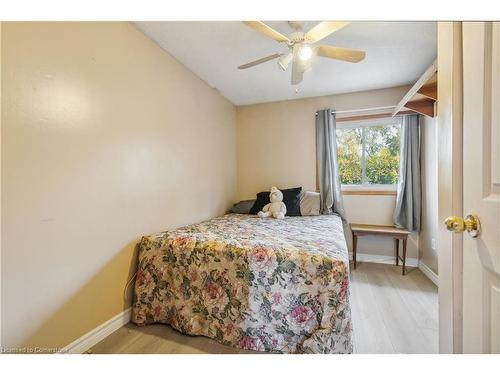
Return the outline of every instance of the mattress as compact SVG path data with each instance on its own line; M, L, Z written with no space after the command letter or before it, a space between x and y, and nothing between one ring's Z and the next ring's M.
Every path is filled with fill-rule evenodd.
M336 215L326 215L302 217L286 217L282 220L237 214L229 214L194 225L143 237L139 245L139 259L132 319L138 325L164 323L185 334L207 336L227 345L239 348L260 351L290 353L351 353L353 348L351 315L349 301L349 270L348 253L344 237L341 219Z

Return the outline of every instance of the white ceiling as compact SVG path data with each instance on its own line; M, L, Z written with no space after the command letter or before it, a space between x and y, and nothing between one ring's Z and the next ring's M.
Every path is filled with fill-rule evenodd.
M244 70L238 70L236 66L262 57L287 50L286 46L264 36L240 22L136 22L137 27L203 80L216 89L235 105L240 105L351 92L390 87L413 83L435 59L437 54L436 22L355 22L324 39L320 43L352 48L366 51L366 59L356 64L318 57L314 59L311 71L304 74L303 82L297 86L290 85L290 68L285 72L279 69L275 60ZM280 32L287 35L293 32L286 21L265 22ZM318 22L306 22L304 29L308 30Z

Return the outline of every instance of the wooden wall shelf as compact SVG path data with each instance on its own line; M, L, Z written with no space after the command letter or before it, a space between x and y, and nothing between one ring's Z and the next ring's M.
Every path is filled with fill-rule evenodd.
M437 80L434 82L428 83L418 90L418 94L422 95L426 97L435 101L437 101Z
M432 99L422 99L418 100L412 101L406 103L405 107L408 108L413 111L430 117L434 117L434 105L435 101Z
M405 108L419 114L425 115L431 117L435 117L435 104L437 101L437 60L435 60L431 66L427 69L401 100L395 108L392 114L394 116L400 113Z

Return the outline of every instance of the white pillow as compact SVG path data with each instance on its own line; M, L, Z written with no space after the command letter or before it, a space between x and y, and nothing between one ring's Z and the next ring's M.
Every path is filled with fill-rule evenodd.
M306 191L302 191L300 195L300 210L302 216L311 216L320 215L320 195L318 192Z

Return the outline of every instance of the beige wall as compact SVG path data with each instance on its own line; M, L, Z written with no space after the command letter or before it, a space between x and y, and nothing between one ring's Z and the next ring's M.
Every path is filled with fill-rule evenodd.
M2 251L1 240L2 236L1 229L1 224L2 220L0 215L0 346L2 346L2 339L1 334L3 325L2 324L2 282L1 272L2 266ZM2 89L1 91L2 83L2 26L2 22L0 22L0 133L1 135L2 123ZM0 166L1 164L1 154L2 156L1 138L0 140ZM0 198L2 197L1 190L1 172L0 175ZM2 203L2 199L0 199L0 213L1 211Z
M410 87L405 86L394 88L286 101L237 107L238 199L248 199L254 197L257 192L267 190L271 186L287 187L300 186L308 190L316 190L315 119L315 112L320 109L333 108L340 110L377 107L395 105L404 95ZM395 196L352 196L343 196L349 222L377 224L392 224L392 216L395 205ZM394 256L393 240L383 238L367 237L359 239L358 252L371 255ZM408 257L417 259L417 237L409 240Z
M437 171L438 160L437 159L437 147L438 143L437 134L437 119L425 116L421 116L421 160L422 182L422 220L421 231L419 237L419 256L421 261L431 269L434 273L438 274L438 235L439 231L438 214L438 194ZM432 250L432 239L434 239L436 246Z
M122 298L125 284L134 271L134 244L142 235L202 220L223 213L236 198L236 150L235 107L128 23L3 23L2 52L2 338L3 346L29 346L59 347L64 346L128 307L130 303Z

